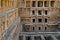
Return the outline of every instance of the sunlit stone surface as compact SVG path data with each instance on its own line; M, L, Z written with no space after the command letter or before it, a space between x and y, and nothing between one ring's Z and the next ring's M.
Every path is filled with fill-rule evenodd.
M0 0L0 40L60 40L60 0Z

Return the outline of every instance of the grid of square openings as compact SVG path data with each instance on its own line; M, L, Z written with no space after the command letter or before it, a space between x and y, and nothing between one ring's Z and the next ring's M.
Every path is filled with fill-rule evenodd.
M26 1L26 7L30 7L30 5L33 7L50 7L48 6L53 7L54 7L55 3L55 1L32 1L32 4L31 1Z
M41 27L37 27L38 29L40 31L43 29ZM36 27L32 27L33 32L35 30L37 29L35 29ZM47 29L47 27L44 27L45 32Z
M39 24L40 23L44 20L40 18L38 20ZM47 23L48 21L47 17L46 19L45 17L44 22ZM36 21L36 19L32 19L32 23L35 23Z
M40 7L49 7L49 5L52 7L54 7L55 1L38 1L36 4L36 1L32 1L32 7L37 7L35 6ZM49 2L50 2L50 3L49 4Z
M48 15L48 10L43 10L45 11L39 10L38 11L38 15L42 15L43 14ZM32 15L35 15L35 12L37 16L37 14L35 10L32 10Z

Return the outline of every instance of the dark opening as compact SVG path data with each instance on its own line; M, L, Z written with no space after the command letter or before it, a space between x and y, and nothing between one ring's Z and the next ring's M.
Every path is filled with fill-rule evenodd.
M33 29L34 31L34 26Z
M47 15L47 10L45 10L45 15Z
M39 30L41 30L41 27L39 27Z
M51 1L51 7L54 7L54 1Z
M46 7L50 6L49 5L48 1L44 1L44 6Z
M32 14L33 15L35 15L35 11L33 9Z
M36 3L35 5L35 1L32 1L32 7L35 7Z
M38 22L42 22L42 19L38 19Z
M45 31L47 28L48 27L45 27Z
M45 23L47 23L47 19L45 19Z
M43 2L42 1L38 1L38 7L42 7L43 6Z
M30 37L26 37L26 40L30 40Z
M38 13L38 15L41 15L41 10L39 10Z
M33 19L33 23L35 23L35 19Z

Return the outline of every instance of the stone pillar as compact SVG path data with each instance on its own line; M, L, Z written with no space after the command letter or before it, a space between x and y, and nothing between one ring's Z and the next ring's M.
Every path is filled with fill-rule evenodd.
M26 40L26 36L24 34L23 36L23 40Z
M5 25L5 29L7 30L8 29L7 20L8 18L6 14Z
M44 6L44 0L43 1L43 8Z
M25 0L25 4L24 7L26 7L26 0Z
M31 36L31 40L34 40L34 36Z
M42 40L45 40L44 36L42 34L41 36Z
M51 7L51 1L49 1L49 7Z
M36 0L36 4L35 4L37 8L37 5L38 1Z

